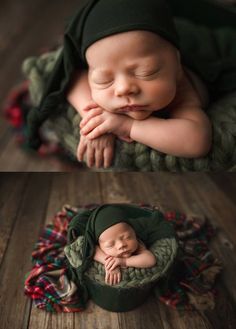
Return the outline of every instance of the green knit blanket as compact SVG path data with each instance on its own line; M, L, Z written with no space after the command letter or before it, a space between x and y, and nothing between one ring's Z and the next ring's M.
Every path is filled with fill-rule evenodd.
M149 249L155 256L157 260L157 264L150 268L136 268L130 267L121 269L122 275L122 279L120 283L115 286L118 288L124 288L141 287L146 284L156 281L165 275L170 267L173 263L176 257L177 253L178 245L176 239L172 238L173 239L162 239L155 242ZM79 236L72 244L66 246L64 250L67 257L71 265L75 268L81 265L82 261L82 254L83 236ZM94 261L86 273L86 274L90 279L99 283L100 284L105 285L105 274L104 265Z
M142 171L217 171L221 170L236 171L236 91L235 91L220 98L209 106L207 113L211 120L213 128L213 143L212 148L207 156L195 159L190 159L172 156L157 151L137 142L128 143L117 140L116 145L116 150L113 165L109 170L123 171L127 170ZM76 160L76 150L80 139L79 124L81 119L78 113L67 103L60 106L61 115L52 118L46 121L42 129L42 133L50 131L50 138L56 139L71 156ZM29 80L29 87L32 104L34 106L38 105L42 96L45 84L62 49L46 53L38 57L31 57L25 60L23 64L23 72Z

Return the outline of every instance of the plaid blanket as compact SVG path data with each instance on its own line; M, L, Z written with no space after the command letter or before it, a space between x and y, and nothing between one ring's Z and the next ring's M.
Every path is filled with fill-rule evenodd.
M165 213L165 218L174 225L178 237L182 252L180 259L165 288L161 291L159 290L155 292L158 298L167 305L179 310L201 309L214 308L214 303L216 292L214 288L215 277L221 269L219 262L213 257L208 245L210 238L214 235L215 231L205 218L195 217L188 218L185 214L177 212L170 211ZM78 212L79 208L66 205L54 216L51 223L45 227L36 244L32 253L33 268L26 276L24 290L25 294L33 300L35 306L41 309L52 312L79 312L83 310L80 305L80 297L76 285L68 278L67 273L66 258L64 252L64 248L67 242L67 227L74 215ZM94 205L87 205L86 208L94 207Z

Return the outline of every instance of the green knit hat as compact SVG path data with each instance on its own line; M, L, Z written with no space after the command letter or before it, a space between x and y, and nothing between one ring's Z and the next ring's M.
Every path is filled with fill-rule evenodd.
M95 1L88 14L84 23L84 26L80 44L82 58L85 59L85 52L88 47L95 42L105 37L119 33L136 30L144 30L156 33L166 39L177 47L179 47L177 33L168 7L165 0L112 0L112 5L110 0L101 0L99 1Z
M99 208L99 209L96 213L94 224L94 233L96 241L97 242L99 238L100 235L107 229L112 226L121 222L126 222L128 221L127 214L124 208L118 205L109 205L111 206L106 205L108 206L103 206Z
M85 53L87 48L96 41L113 34L135 30L147 30L158 34L166 39L178 48L178 38L171 15L165 0L90 0L83 6L78 11L73 17L71 21L68 25L64 37L63 50L57 61L55 66L47 83L42 100L38 108L31 111L28 117L28 125L29 143L31 147L38 148L41 143L39 133L39 127L48 117L57 113L58 105L66 101L66 91L69 83L75 70L80 70L86 67Z

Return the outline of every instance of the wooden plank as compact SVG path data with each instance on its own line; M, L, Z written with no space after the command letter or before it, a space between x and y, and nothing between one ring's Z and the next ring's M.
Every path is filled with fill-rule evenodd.
M109 172L105 173L99 173L100 177L101 185L101 190L103 202L108 203L134 202L135 196L136 198L138 180L133 179L134 177L138 178L137 173L116 173ZM125 185L127 178L132 185L133 191L135 192L130 195L124 187L124 183Z
M206 318L204 314L201 314L197 312L186 312L182 314L180 314L175 310L170 309L165 306L165 305L160 304L158 305L160 312L162 321L164 329L170 329L174 328L187 329L191 328L202 329L217 329L211 325L210 321Z
M218 284L217 287L218 293L217 302L214 310L206 310L205 314L208 320L211 324L214 329L231 328L233 328L232 329L236 327L236 305L234 301L232 299L224 285L225 284Z
M33 2L29 0L24 0L24 2L14 1L16 0L12 0L8 1L1 1L0 8L0 59L1 61L5 58L11 54L13 44L17 41L22 38L26 31L32 23L32 19L39 14L42 9L42 6L45 6L46 2L45 0L36 0ZM19 17L21 18L19 21Z
M208 216L214 220L215 225L219 226L226 232L229 239L236 247L236 242L235 238L236 234L235 218L236 210L236 203L232 201L232 199L228 198L224 191L215 184L206 174L200 174L194 180L194 176L189 176L189 183L196 194L196 200L201 197L201 203L199 202L197 203L199 207L207 209ZM235 198L236 196L236 180L234 175L232 175L232 183L235 187Z
M69 204L73 206L90 204L93 203L100 203L101 201L99 179L97 173L88 172L82 173L77 172L72 174L68 173L61 173L53 174L52 179L52 188L47 211L47 218L46 223L50 222L51 219L55 212L61 209L64 204Z
M230 200L235 204L236 202L236 173L234 172L221 172L220 174L218 173L209 173L208 175L211 179L213 183L217 185L221 191L225 193Z
M69 162L63 161L58 157L53 155L49 155L44 157L40 155L32 150L25 151L16 143L14 134L9 132L12 130L8 127L8 132L5 136L6 138L2 139L3 146L0 150L0 171L23 172L62 172L60 171L68 172L77 171L79 167Z
M23 287L24 277L30 266L30 253L39 233L39 229L42 219L45 215L45 210L48 200L48 194L50 190L50 177L46 174L42 175L30 175L20 206L17 216L15 219L15 224L5 254L0 271L0 306L1 329L15 328L16 327L21 328L27 324L27 320L28 314L24 313L28 311L31 307L27 306L30 301L26 299L23 294Z
M11 0L7 1L1 1L0 6L0 55L1 65L0 88L0 104L2 105L11 88L24 78L21 71L22 62L25 58L30 56L37 55L42 52L45 47L53 47L62 36L64 29L66 19L73 14L79 4L79 0L73 0L66 2L62 0L56 1L37 0L33 2L29 0L22 1ZM27 154L19 150L15 143L11 130L6 125L3 132L1 128L0 139L0 171L70 171L79 169L56 158L42 158Z
M40 48L51 47L58 41L58 37L64 32L65 19L72 15L74 11L78 6L78 1L75 0L68 2L62 0L49 2L45 0L41 0L35 8L34 8L32 4L24 4L23 10L28 11L29 14L25 16L27 20L23 25L21 29L21 33L16 33L10 45L7 46L7 50L1 60L2 65L1 69L0 84L0 103L2 102L11 86L22 78L21 69L21 65L24 59L35 54L37 54ZM10 21L17 30L19 21L19 19L15 19ZM46 28L47 33L44 32ZM24 42L21 41L23 37Z
M11 233L14 227L15 221L21 202L23 196L23 192L27 183L28 178L28 174L11 174L7 173L7 174L0 173L0 265L1 267L2 260L6 251L7 245L10 238Z
M118 313L119 319L119 324L121 329L125 328L146 329L146 328L151 329L156 329L156 328L160 329L164 328L160 315L160 313L158 310L157 300L152 296L150 296L147 301L139 307L131 311L123 313Z
M236 267L235 253L236 245L235 236L236 232L235 221L236 206L219 187L212 182L210 176L206 175L199 175L194 178L193 176L189 176L188 184L184 187L186 191L184 197L178 192L178 196L182 205L184 205L184 211L196 213L204 216L208 218L212 224L218 228L217 236L211 242L212 250L217 258L219 258L222 263L223 268L222 279L222 283L231 297L236 303L236 283L235 279ZM192 202L188 200L191 195ZM229 188L232 190L233 183L232 179L232 186ZM185 204L186 198L187 195L187 201Z

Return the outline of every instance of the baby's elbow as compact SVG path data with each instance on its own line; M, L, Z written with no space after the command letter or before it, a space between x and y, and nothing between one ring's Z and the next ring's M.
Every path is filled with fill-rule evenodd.
M210 125L208 126L198 130L194 136L193 134L193 138L188 140L188 145L190 157L194 158L198 158L206 156L209 152L211 148L212 144L212 131Z
M152 254L150 255L149 256L147 264L147 267L151 267L155 266L157 262L156 257Z
M210 137L208 136L204 137L206 138L202 138L195 143L195 145L193 145L193 157L196 158L205 157L209 152L211 148L212 142Z

